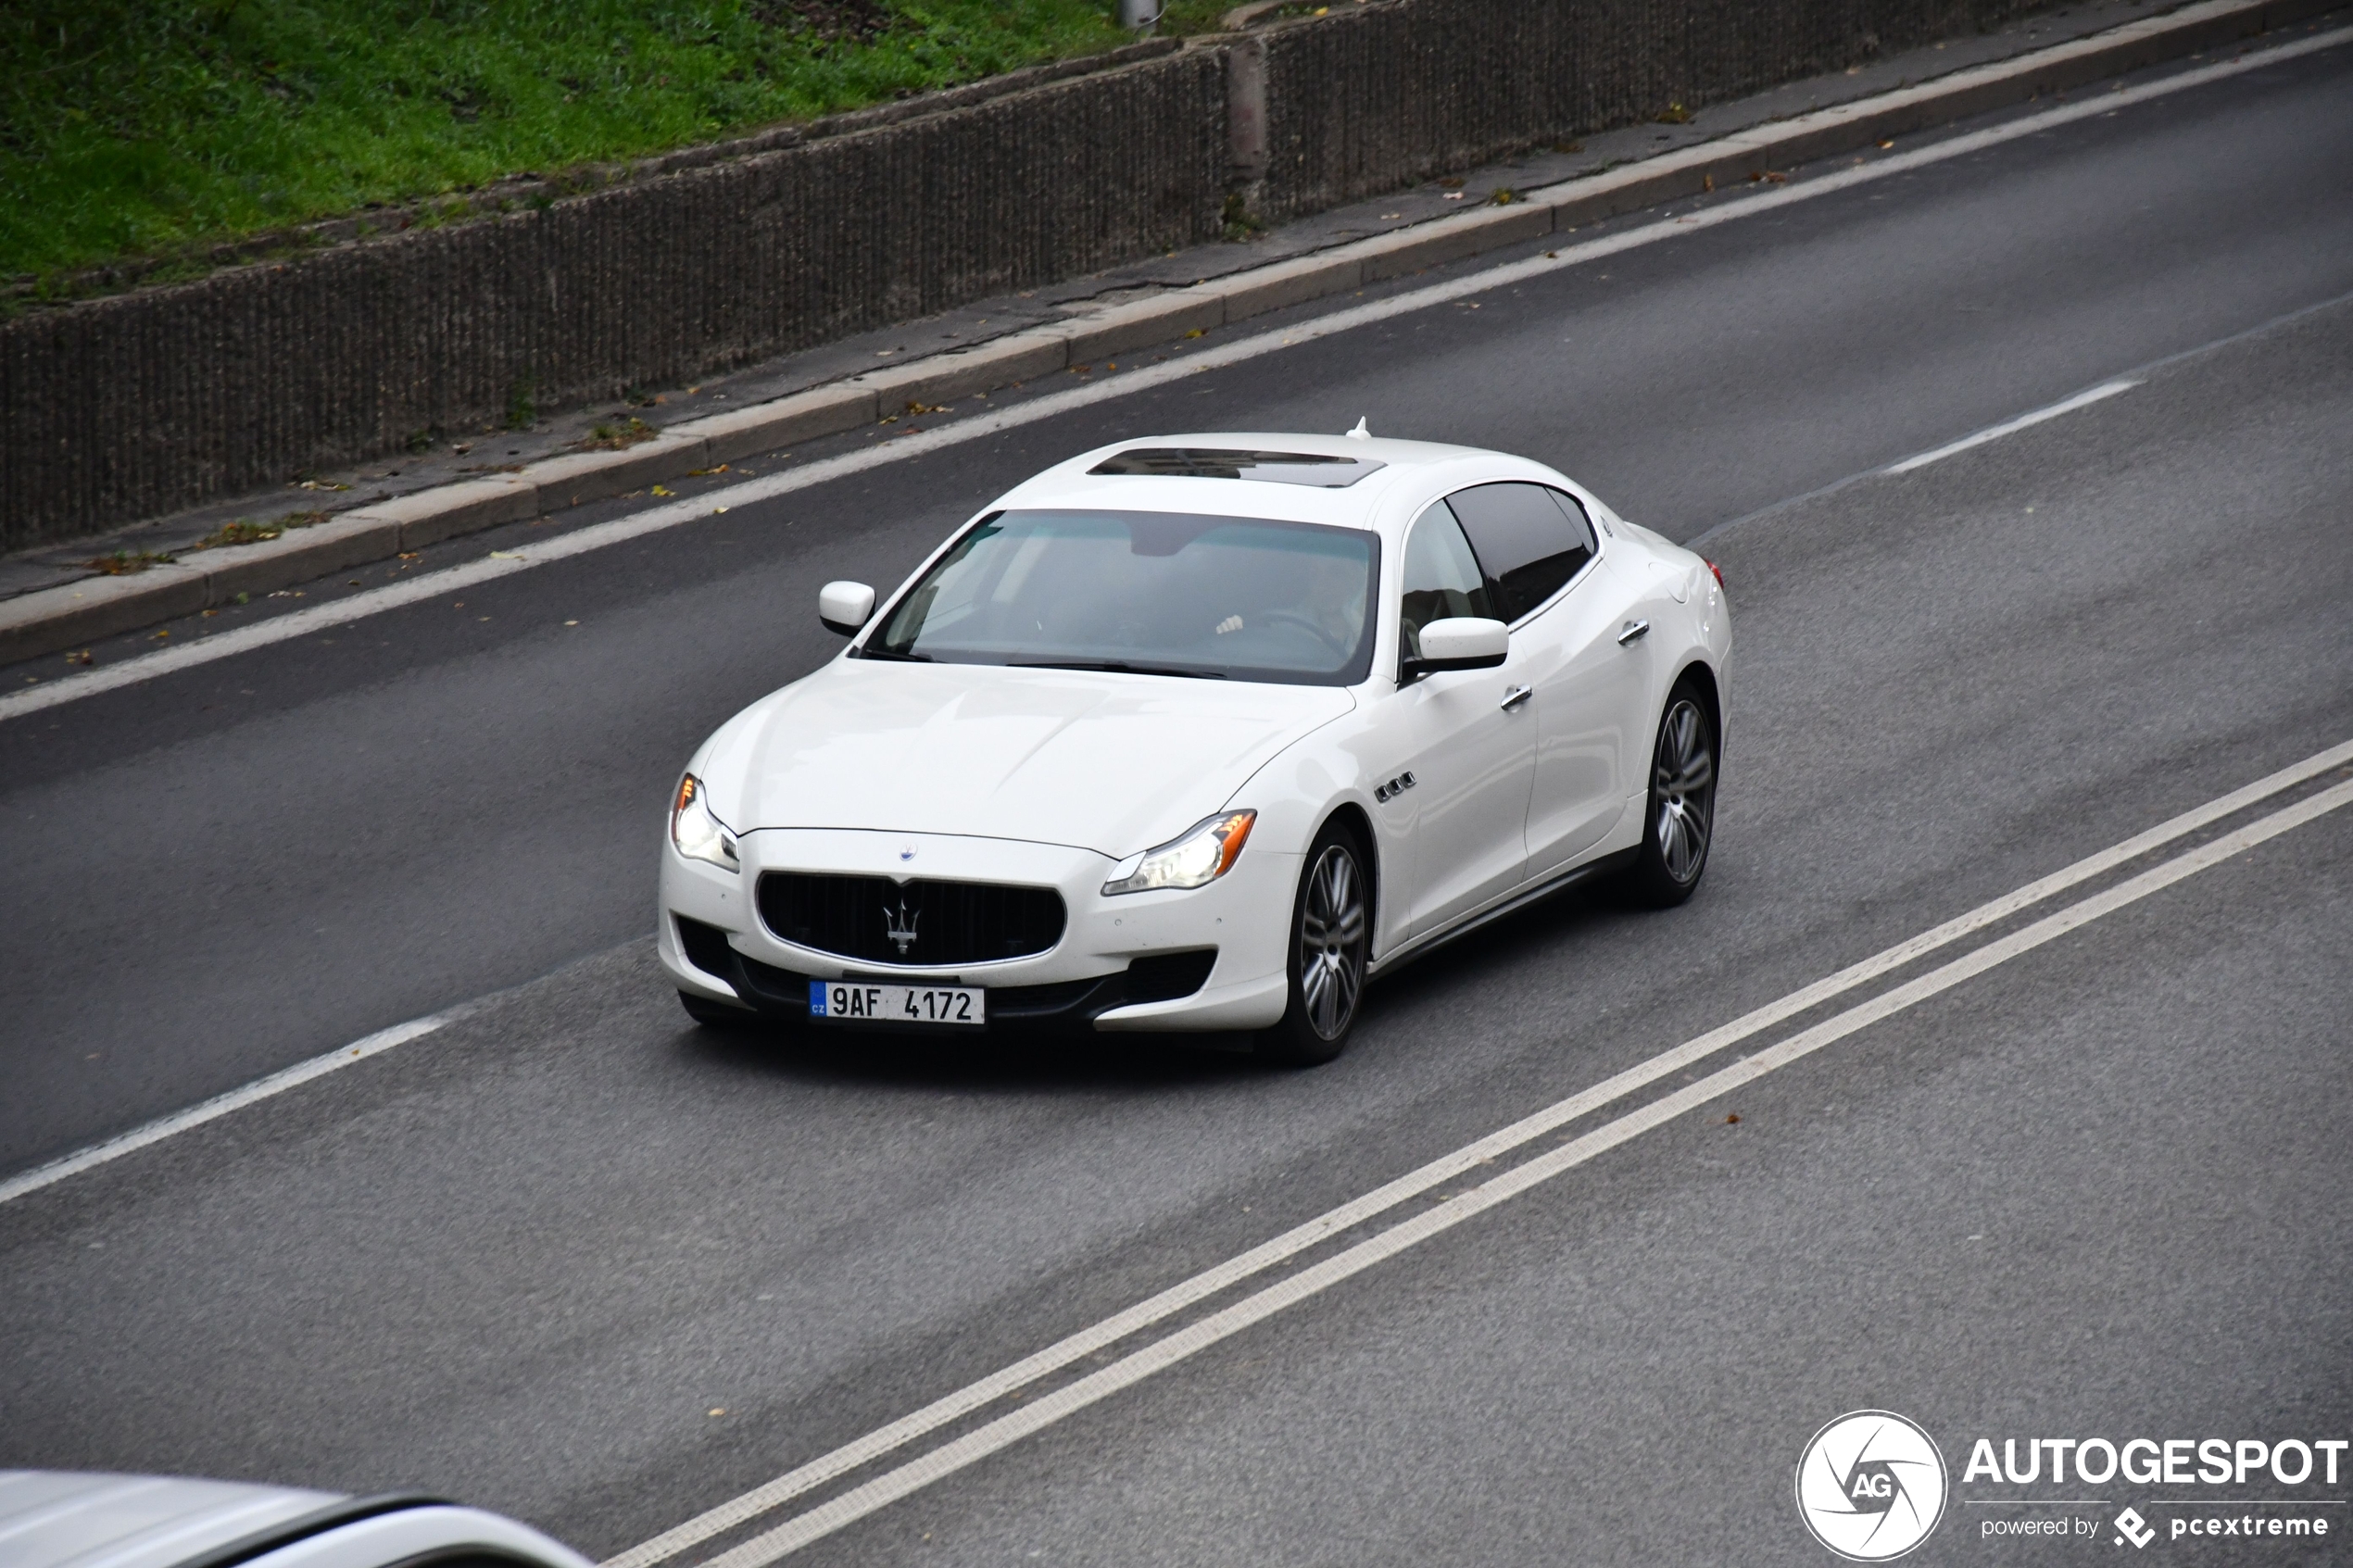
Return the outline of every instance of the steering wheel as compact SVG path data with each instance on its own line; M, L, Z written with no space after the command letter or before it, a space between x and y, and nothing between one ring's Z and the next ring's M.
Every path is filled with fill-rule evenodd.
M1353 650L1336 640L1317 623L1301 613L1285 609L1259 611L1259 618L1263 622L1282 621L1292 622L1304 629L1320 642L1338 659L1346 659Z

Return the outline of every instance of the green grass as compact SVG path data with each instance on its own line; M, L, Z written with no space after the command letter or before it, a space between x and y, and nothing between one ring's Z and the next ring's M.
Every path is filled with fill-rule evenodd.
M648 155L1121 44L1103 0L0 0L0 276L33 272L47 281L126 258L163 257L364 207L454 193L510 175ZM1175 0L1167 31L1202 31L1225 8L1218 0Z

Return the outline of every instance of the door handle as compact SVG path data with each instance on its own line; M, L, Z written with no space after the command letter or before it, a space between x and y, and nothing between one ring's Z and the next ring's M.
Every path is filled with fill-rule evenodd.
M1629 621L1617 635L1617 642L1622 646L1629 646L1646 634L1650 629L1650 623L1646 621Z
M1532 694L1532 687L1523 684L1515 686L1507 691L1501 701L1500 707L1504 710L1510 710L1527 700Z

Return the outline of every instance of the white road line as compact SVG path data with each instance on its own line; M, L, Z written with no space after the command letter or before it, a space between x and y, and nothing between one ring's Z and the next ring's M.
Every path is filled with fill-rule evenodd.
M1744 194L1722 203L1233 342L1000 409L528 545L519 559L482 559L72 675L0 696L0 721L316 632L710 517L719 508L750 504L1060 416L1076 408L1158 387L1454 300L1966 156L2052 129L2351 42L2351 27L2118 91L1823 176Z
M1177 1332L786 1522L711 1560L705 1568L760 1568L1002 1449L1049 1425L1599 1156L1869 1026L2352 801L2353 781L2347 781L2272 813L1995 941L1571 1140Z
M1001 1398L1238 1284L1482 1164L1707 1057L2171 842L2353 760L2350 740L2204 804L1768 1004L1439 1159L1192 1277L613 1557L601 1568L650 1568L895 1450Z
M2075 395L2053 405L2016 417L1936 448L1893 464L1882 471L1891 474L1906 473L2124 392L2138 386L2142 383L2130 379L2114 381Z
M437 1030L458 1015L455 1010L390 1026L326 1054L313 1058L125 1133L0 1182L0 1203L5 1203L134 1151Z
M2125 376L2118 378L2140 384L2165 369L2263 336L2305 319L2353 302L2353 292L2312 302L2214 339L2174 351L2130 369ZM1876 466L1845 475L1811 490L1787 496L1714 525L1683 542L1685 547L1698 550L1709 541L1744 526L1800 506L1836 495L1854 485L1889 473L1886 468Z

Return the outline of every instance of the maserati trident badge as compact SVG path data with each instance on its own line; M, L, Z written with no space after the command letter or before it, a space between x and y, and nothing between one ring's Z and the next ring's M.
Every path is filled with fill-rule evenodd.
M896 911L887 908L884 911L887 936L895 944L900 957L905 958L917 938L920 909L910 910L903 896L900 900Z

